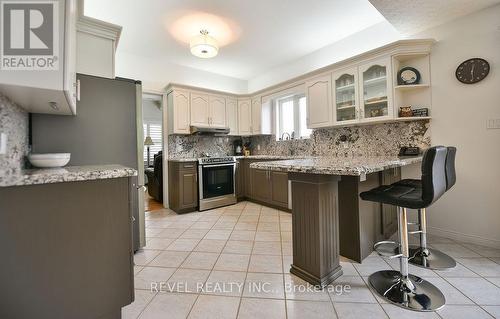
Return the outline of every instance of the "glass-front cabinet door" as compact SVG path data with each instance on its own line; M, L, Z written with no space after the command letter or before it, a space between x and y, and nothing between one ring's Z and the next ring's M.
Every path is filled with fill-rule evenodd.
M361 100L360 111L360 117L361 121L372 121L392 117L392 88L391 77L390 58L386 58L362 65L359 68L360 83L359 83Z
M355 122L359 120L359 105L358 82L358 70L355 66L354 68L346 69L335 72L332 74L333 80L334 108L334 117L336 124L346 124Z

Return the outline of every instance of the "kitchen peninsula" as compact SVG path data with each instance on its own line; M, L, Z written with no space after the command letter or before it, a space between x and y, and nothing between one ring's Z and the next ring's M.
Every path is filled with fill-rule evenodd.
M325 286L343 274L339 261L340 254L359 262L372 252L372 246L378 240L391 236L396 228L391 226L395 217L395 206L387 207L359 200L359 193L382 184L388 184L400 179L399 167L421 162L422 157L375 156L377 157L320 157L253 163L249 166L253 169L286 172L291 185L292 206L293 262L290 272L315 285Z

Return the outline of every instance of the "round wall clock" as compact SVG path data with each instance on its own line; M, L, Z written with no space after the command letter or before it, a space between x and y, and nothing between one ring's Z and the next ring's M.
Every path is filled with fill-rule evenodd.
M488 74L490 70L490 66L488 62L481 58L471 58L461 63L457 68L455 73L457 80L465 84L473 84L478 82L484 79Z
M401 85L407 85L418 84L420 81L420 74L418 70L412 67L404 67L398 71L398 84Z

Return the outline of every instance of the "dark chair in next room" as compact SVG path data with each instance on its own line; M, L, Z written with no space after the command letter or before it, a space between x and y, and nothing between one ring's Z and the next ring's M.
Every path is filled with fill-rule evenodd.
M375 249L379 252L389 247L388 251L397 252L389 258L400 258L400 270L381 270L369 276L369 283L371 288L388 301L404 308L417 311L436 311L445 305L445 298L442 292L435 286L429 282L417 276L409 274L408 267L409 255L407 209L425 209L440 198L447 191L446 172L446 166L447 148L442 146L428 148L424 155L422 165L421 187L394 184L390 185L383 185L369 191L360 194L362 199L375 202L398 206L398 231L399 243L383 242L375 244Z

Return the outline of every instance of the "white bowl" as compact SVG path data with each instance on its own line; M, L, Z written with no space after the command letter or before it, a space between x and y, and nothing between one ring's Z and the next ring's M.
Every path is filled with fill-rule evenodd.
M50 153L48 154L32 154L28 155L28 159L33 166L40 168L51 168L62 167L66 165L70 160L71 153Z

